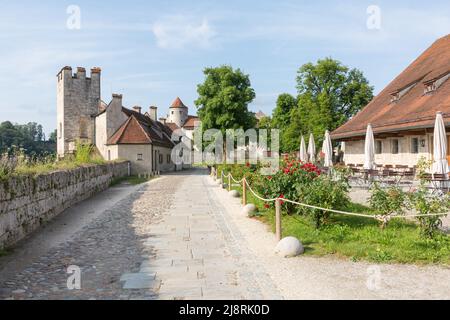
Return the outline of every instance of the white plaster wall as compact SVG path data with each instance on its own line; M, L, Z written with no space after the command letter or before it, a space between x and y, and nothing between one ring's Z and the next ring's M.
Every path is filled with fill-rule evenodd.
M117 156L120 160L121 159L127 160L131 162L131 172L133 175L147 173L152 173L152 162L151 145L147 144L122 144L118 145L110 146L111 150L111 155ZM138 154L142 154L142 160L138 160Z
M375 154L375 163L383 165L405 165L412 166L416 165L420 158L424 157L427 159L431 159L430 143L432 143L432 139L430 135L424 135L420 136L409 136L396 138L376 139L382 141L382 154ZM358 141L349 141L345 142L344 162L347 164L364 164L364 140L360 140ZM411 138L419 138L419 153L411 153ZM393 139L399 139L399 150L398 154L392 154L391 151ZM420 141L425 139L425 144L422 148Z

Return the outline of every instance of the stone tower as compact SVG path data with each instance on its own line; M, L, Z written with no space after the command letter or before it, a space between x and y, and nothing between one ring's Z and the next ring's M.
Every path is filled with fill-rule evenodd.
M91 142L95 142L95 120L93 116L99 112L99 107L101 96L101 89L100 84L101 72L100 68L91 68L91 77L86 77L86 69L78 67L76 73L72 75L72 68L65 66L57 75L57 151L58 157L64 157L65 154L72 153L75 149L75 144L76 140Z
M184 105L180 98L178 97L177 97L172 104L169 109L169 113L167 118L167 122L171 123L175 123L177 126L182 127L185 123L188 117L188 107Z

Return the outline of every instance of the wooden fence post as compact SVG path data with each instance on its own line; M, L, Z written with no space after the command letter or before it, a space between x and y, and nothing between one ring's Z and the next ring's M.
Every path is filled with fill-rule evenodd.
M242 197L242 202L245 207L247 201L246 200L246 179L244 176L243 180L242 191L243 196Z
M231 191L231 173L229 173L228 178L228 191Z
M280 241L282 237L281 222L281 201L278 197L275 202L275 208L276 230L276 237L277 241Z

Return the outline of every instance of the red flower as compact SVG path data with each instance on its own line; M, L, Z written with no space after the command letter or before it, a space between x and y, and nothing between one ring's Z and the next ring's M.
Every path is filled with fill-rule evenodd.
M269 207L270 209L270 205L267 203L265 203L264 206L264 208L268 209Z
M277 198L280 199L284 199L284 194L282 194ZM283 200L280 200L280 203L281 205L285 203L284 202Z
M272 179L272 176L268 176L267 179L270 180Z
M246 164L247 167L250 167L250 163L248 161Z

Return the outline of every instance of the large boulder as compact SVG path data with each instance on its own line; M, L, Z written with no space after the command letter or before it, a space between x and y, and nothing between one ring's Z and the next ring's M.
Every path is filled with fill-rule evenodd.
M294 257L296 256L304 253L304 248L302 244L297 238L293 237L285 237L278 243L275 249L275 253L283 257Z
M230 190L229 193L230 196L237 198L240 196L239 192L236 190Z
M255 205L250 203L251 204L248 204L243 207L243 211L242 212L247 215L250 216L254 215L257 211L257 209Z

